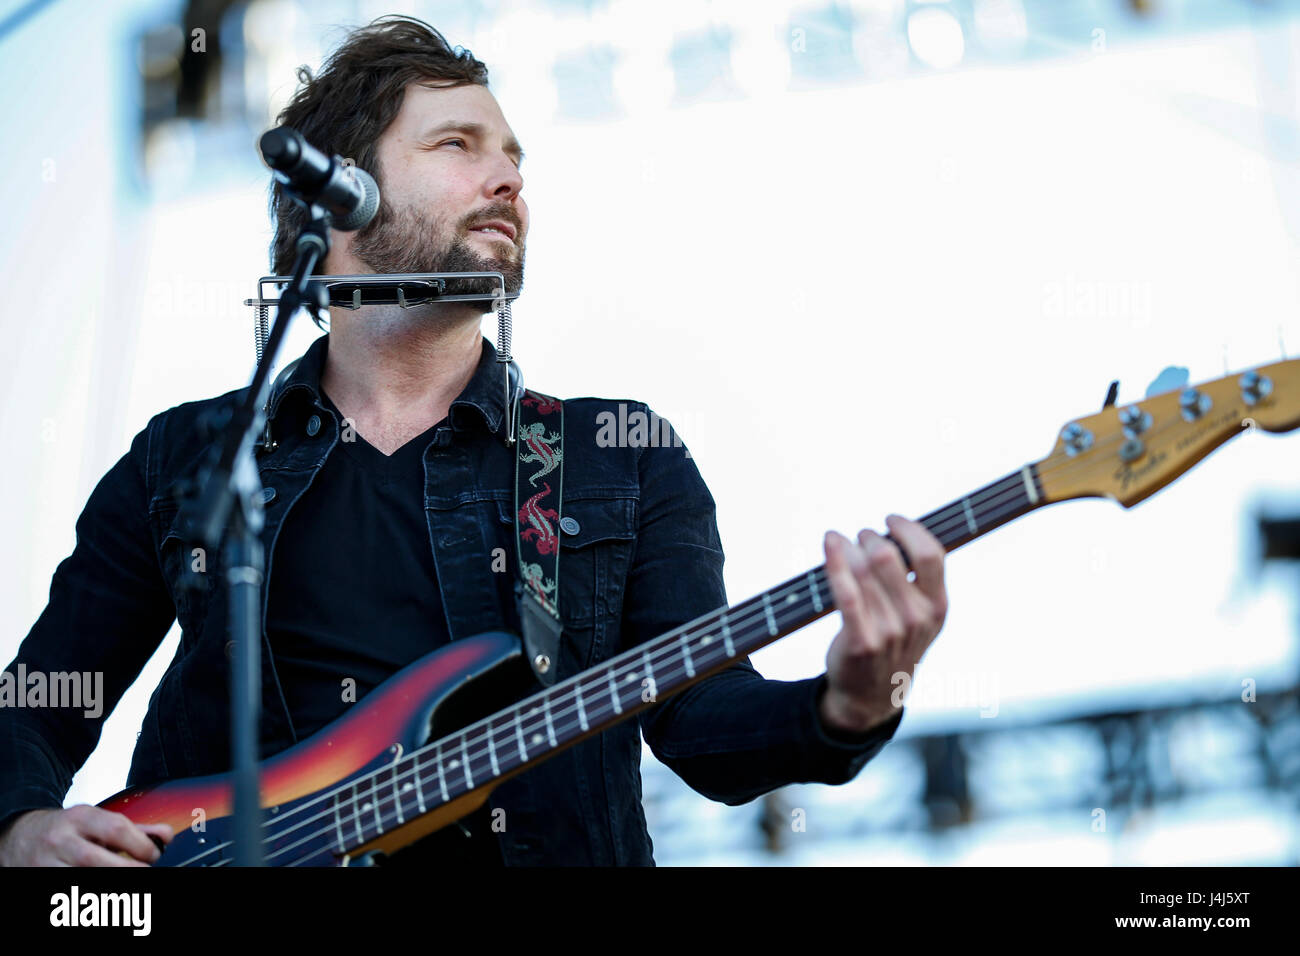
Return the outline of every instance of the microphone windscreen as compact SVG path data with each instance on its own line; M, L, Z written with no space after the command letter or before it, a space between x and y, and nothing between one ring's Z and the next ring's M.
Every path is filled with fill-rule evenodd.
M342 231L355 231L368 225L378 211L380 197L379 189L373 177L364 170L354 166L349 166L348 171L362 188L363 196L361 201L351 213L343 217L334 217L332 222L333 228Z

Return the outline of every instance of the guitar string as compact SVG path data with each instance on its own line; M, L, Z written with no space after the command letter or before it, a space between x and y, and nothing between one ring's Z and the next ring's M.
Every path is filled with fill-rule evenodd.
M368 777L371 781L370 793L375 796L376 803L380 802L379 791L381 784L379 777L386 772L395 779L381 782L384 788L398 783L403 776L418 774L419 766L418 761L412 761L412 768L393 774L391 765L380 769L347 784L337 786L331 791L323 791L306 804L301 805L281 816L263 823L263 828L268 828L308 809L310 805L335 795L350 787L360 788L366 781ZM982 510L987 509L990 504L1004 504L1009 496L1018 500L1025 492L1023 486L1024 468L994 481L965 500L973 508L977 503ZM959 502L940 509L929 516L932 525L926 525L935 536L941 540L948 534L965 524L965 506ZM1082 458L1063 458L1055 465L1045 462L1047 466L1037 468L1038 477L1079 464L1090 459ZM470 753L468 749L468 738L461 745L468 755L468 764L472 778L474 765L491 750L491 745L484 749L477 749ZM705 621L716 614L719 620L728 608L720 608L700 618L698 622L693 621L674 630L685 630L694 625L696 629L702 627ZM766 609L756 609L749 619L737 618L734 623L737 628L747 627L759 618L766 616ZM791 592L803 587L809 575L825 575L825 564L797 577L798 584L792 586ZM1091 445L1089 451L1099 451L1104 447L1122 439L1122 433L1116 433ZM432 742L412 752L408 757L412 758L439 748L447 739ZM474 740L475 746L492 738L495 743L495 734L489 717L482 736ZM292 828L277 835L277 839L308 823L327 815L330 811L326 810L314 817L299 821ZM672 646L681 642L664 640L674 634L672 630L659 637L663 642L662 646L655 649L656 655L665 650L671 650ZM997 513L983 515L986 529L990 519L996 520L1015 510L1021 505L1018 501L1009 511L1005 509ZM605 664L603 669L606 673L600 683L607 683L610 675L618 673L619 668L613 665L616 658ZM1150 437L1172 425L1178 425L1177 420L1169 419L1166 423L1149 430L1146 434ZM563 708L559 711L551 714L553 728L556 717L565 718L577 708ZM631 657L642 657L649 649L642 645L641 654L636 653L636 648L630 649L628 653ZM457 739L467 738L472 728L464 728L455 735ZM228 843L203 851L199 856L203 856L229 845ZM545 726L545 717L534 727L529 727L529 734ZM580 726L580 722L563 724L562 732L567 732L575 726ZM386 832L383 828L383 816L386 812L379 806L379 812L381 821L379 835ZM574 687L586 689L585 685L579 679L584 675L577 675ZM769 592L769 599L781 597L783 592ZM533 696L542 697L557 690L557 687ZM669 660L674 659L679 655L674 651L669 654ZM672 671L672 677L677 677L685 671ZM521 708L529 701L525 701L515 705L515 709ZM396 802L398 798L394 795L394 819L396 819ZM359 791L353 799L360 800L362 795ZM950 517L942 517L946 512L952 513ZM608 712L612 714L617 712L613 710L611 705ZM462 796L463 792L457 792L456 797ZM750 600L760 600L760 595ZM517 715L516 720L520 720L523 715ZM187 865L191 860L177 865ZM1024 467L1034 469L1033 464ZM742 602L742 607L749 602ZM264 838L263 843L270 842ZM325 832L328 828L319 832Z
M375 839L389 830L391 823L398 822L399 796L396 789L404 783L409 787L411 783L406 777L419 777L420 771L428 769L428 765L422 768L414 758L435 751L434 762L445 764L447 754L456 750L455 744L460 743L460 749L467 754L471 780L475 775L475 767L491 749L491 745L484 747L478 746L491 738L495 744L499 731L507 728L492 725L493 716L478 722L485 724L482 735L473 736L474 726L464 728L452 738L442 738L412 752L407 769L394 773L392 763L365 776L318 795L311 800L264 824L269 829L273 824L280 828L271 838L263 839L263 843L281 839L299 829L325 817L334 817L331 822L288 845L273 851L267 859L279 856L344 825L338 813L339 806L324 808L314 816L297 821L287 829L283 829L283 822L308 809L310 805L351 788L357 790L351 799L354 809L346 826L351 829L359 829L362 813L370 813L373 805L377 831L374 836L367 837L362 829L362 842ZM595 678L595 684L602 693L591 699L599 703L593 708L587 724L618 714L611 701L605 704L604 693L611 677L617 678L627 672L628 664L638 668L645 659L651 660L651 669L663 672L665 661L674 664L666 672L666 680L675 680L686 673L683 660L677 647L682 641L672 639L676 631L702 630L700 624L690 622L656 638L654 647L641 645L626 652L626 659L620 662L615 658L604 665L601 676ZM801 575L769 594L769 600L791 596L808 587L810 575L817 586L818 600L833 606L833 595L823 565ZM566 719L577 711L576 706L561 706L559 710L552 710L552 730L558 721L558 734L566 734L581 726L581 722ZM767 609L757 602L753 610L747 609L726 623L742 630L756 624L767 615ZM779 629L805 617L802 608L796 608L793 616L787 616L788 604L772 608L774 620L780 616ZM574 687L589 690L590 672L571 679ZM438 805L442 805L484 785L480 784L465 790L454 784L455 794ZM527 733L532 734L546 726L545 716L527 727ZM706 618L716 617L715 624L729 608L724 607L710 613ZM385 807L386 795L391 787L393 791L391 811ZM561 690L561 686L534 696L540 698ZM519 702L513 709L523 711L530 700ZM225 843L200 854L206 855L230 845ZM445 768L439 765L439 771L445 784ZM507 753L514 745L510 740L505 747ZM477 772L480 779L487 767L483 767ZM469 753L470 739L476 748ZM516 718L519 722L525 718L521 712ZM331 836L326 842L332 847L334 840ZM333 850L320 850L333 855ZM364 825L367 830L372 825L368 822ZM750 601L760 602L761 596ZM368 791L361 789L369 783ZM741 608L750 602L742 602Z
M264 828L273 831L273 839L280 840L305 826L331 814L327 807L312 817L297 821L289 829L284 829L284 822L309 809L313 805L338 794L349 788L355 790L351 799L354 809L348 827L357 829L362 835L362 843L365 838L360 828L360 815L369 811L372 804L367 800L363 805L362 800L369 795L374 797L375 814L378 821L376 837L387 830L387 818L391 813L383 808L383 799L380 794L381 785L385 793L391 785L394 789L392 817L399 818L400 798L396 792L396 788L402 785L403 777L416 776L416 785L420 786L420 769L418 756L429 751L438 751L437 755L433 758L438 767L440 788L445 787L446 782L443 764L447 758L443 750L452 746L459 740L462 744L461 749L463 754L467 753L469 740L473 739L475 747L474 753L468 756L467 763L471 785L475 767L487 751L478 748L480 743L491 740L487 750L492 748L499 730L504 728L493 726L489 719L481 736L476 737L472 735L473 728L465 728L452 739L437 741L413 753L407 769L395 774L391 764L373 771L366 776L321 794L312 800L274 819L263 824ZM630 654L628 660L621 663L611 662L603 668L604 676L595 678L602 686L612 677L620 673L620 667L632 662L632 658L639 657L641 661L646 660L650 649L643 647L640 655L636 654L634 649ZM674 647L679 641L669 640L674 635L670 632L661 638L654 650L654 660L658 662L662 671L664 662L660 655L665 651L670 651L669 660L677 660L678 653ZM735 617L734 622L738 628L745 628L767 613L755 604L752 613L745 612ZM802 589L810 575L804 574L794 579L794 583L770 593L769 600L773 595L779 599L785 591L795 588ZM558 712L552 712L552 722L558 716L561 722L561 732L565 733L572 728L574 724L563 722L574 708L562 707ZM307 837L285 847L278 849L273 855L279 855L313 839L325 830L320 830L309 833ZM342 819L339 815L337 802L333 809L333 826L340 829L341 836ZM587 683L588 677L573 682L576 689L590 689ZM230 844L218 844L198 856L210 855ZM534 726L529 725L528 732L531 734L545 725L545 717ZM517 706L516 721L520 721L523 715L517 712L525 707L526 701ZM811 572L815 580L819 573L824 577L824 566ZM830 582L817 580L819 596L823 583L828 587ZM728 608L719 608L717 614L707 615L721 619L721 612ZM369 794L365 793L362 789L369 782ZM680 673L675 668L671 673L675 677ZM455 770L460 764L457 760L451 769ZM462 792L457 788L456 797L462 796ZM511 748L511 742L507 741L507 753ZM689 631L691 627L683 627L678 630ZM409 790L410 781L406 781L405 789ZM480 778L486 768L479 771ZM472 785L465 792L475 789ZM602 703L602 713L606 712ZM997 488L1000 482L991 487ZM534 706L533 714L538 710ZM651 670L655 669L652 662ZM381 780L386 775L387 779Z
M1091 453L1099 452L1118 442L1126 441L1127 437L1122 429L1094 442L1079 456L1054 454L1038 463L1032 463L988 485L984 490L995 493L994 497L1001 499L997 504L1003 504L1008 496L1015 497L1020 493L1020 485L1015 479L1020 479L1026 468L1040 480L1049 476L1056 477L1058 473L1079 464L1093 461ZM936 524L929 529L940 540L966 523L965 508L960 500L941 508L926 517ZM1173 428L1189 424L1179 416L1172 416L1143 432L1144 444L1149 446L1151 439ZM991 498L977 493L968 498L973 508L977 501L982 505L988 504ZM1131 405L1115 406L1121 410ZM1227 437L1235 437L1239 431Z
M1000 498L1005 499L1009 493L1016 492L1014 497L1020 500L1009 511L1004 510L999 513L981 515L987 530L990 519L996 520L1019 509L1028 498L1020 498L1020 485L1024 478L1024 468L994 482L983 490L967 498L968 503L979 503L982 509L987 508L989 500ZM947 528L943 527L944 521L940 518L933 527L933 533L938 537L942 538L946 532L951 532L962 524L963 520L954 516L955 520L951 519L946 522ZM369 793L375 796L377 805L380 801L379 792L381 785L386 789L389 784L388 780L380 782L379 776L385 771L381 770L371 775L372 784ZM1038 470L1039 476L1048 472L1053 471L1079 463L1082 459L1062 459L1059 464ZM475 749L473 753L469 755L467 761L472 779L475 765L484 754L484 750ZM481 738L474 739L476 749L478 744L490 738L495 741L495 729L490 725L484 728L485 731ZM1114 435L1094 444L1094 448L1099 450L1122 439L1120 435ZM934 522L937 516L943 515L945 511L954 513L960 506L949 506L934 513L930 520ZM1170 426L1166 423L1157 428L1148 430L1148 438ZM558 711L561 717L567 716L571 708ZM797 579L801 587L805 575ZM825 572L822 567L811 573ZM361 778L355 783L359 786L365 778ZM773 596L779 597L781 592L772 592ZM360 799L362 795L358 793L354 799ZM1171 418L1170 422L1175 425L1178 423ZM568 724L565 729L571 728L573 724ZM666 644L665 648L671 647L671 644ZM407 771L414 774L415 770ZM606 677L609 676L607 667ZM612 669L617 673L617 668ZM398 774L399 779L403 774ZM656 655L660 652L656 649ZM757 617L757 610L754 616ZM462 750L466 749L463 745Z
M445 765L447 755L458 751L467 756L464 763L457 757L452 772L468 766L470 779L487 773L490 780L498 776L482 765L504 731L505 743L498 746L509 753L515 747L508 721L493 725L494 717L486 718L481 733L476 734L474 726L464 728L452 738L436 741L412 753L405 769L394 773L391 764L378 769L339 788L338 792L353 786L358 790L350 799L354 807L348 827L356 829L361 814L374 812L380 819L376 836L387 831L390 815L396 822L399 799L397 789L409 790L412 781L405 778L419 778L421 768L416 757L433 750L439 751L431 760ZM629 651L627 660L606 662L600 675L582 674L573 686L587 692L591 690L593 677L597 695L556 693L561 688L552 688L550 694L575 700L592 701L592 711L587 715L589 724L622 712L605 700L611 678L617 686L628 682L618 679L628 674L635 680L644 661L649 659L651 672L665 673L665 663L672 664L663 679L673 680L687 673L678 646L683 642L668 632L661 636L661 645L652 648L642 645ZM809 587L810 575L817 585L817 600L827 606L834 606L833 593L823 565L799 576L787 585L770 592L770 600L780 603L772 608L774 621L780 616L778 630L805 617L804 607L797 607L793 616L786 617L790 604L781 601L782 596L788 598ZM565 735L582 726L581 720L568 720L578 712L579 703L568 704L567 700L559 708L551 710L552 728L557 735ZM767 617L768 609L762 606L760 595L754 607L732 617L727 623L739 631L758 624ZM339 824L337 805L297 823L279 836L328 816L336 817L325 829ZM544 729L547 722L545 715L519 732L530 736ZM454 786L455 793L440 805L478 788L483 784L462 789L459 783ZM702 650L717 640L716 635L700 633L711 640L696 651L703 662L710 651ZM527 715L519 714L516 719L532 720L538 707L534 706ZM524 710L529 700L516 705L515 710ZM444 783L446 770L440 766L439 771ZM385 808L390 799L394 807L391 811ZM276 818L281 822L290 816L286 814ZM705 631L697 625L690 630ZM308 809L305 805L290 812Z
M386 801L375 786L369 793L358 793L353 801L365 801L364 806L358 802L352 821L343 823L344 828L355 829L363 814L377 816L379 823L363 823L362 842L371 841L387 833L398 820L396 802L398 798L395 792L390 801ZM292 844L277 848L265 856L267 862L292 851L325 835L327 846L317 848L313 853L327 853L331 856L335 855L333 848L335 840L327 835L335 824L329 823L305 834ZM597 723L620 713L614 709L612 702L602 701L589 712L589 723ZM582 726L577 719L557 724L556 736L566 735ZM682 666L667 669L664 680L674 681L687 675L683 660ZM293 828L275 836L280 839L289 832L330 814L326 811L308 820L299 821ZM780 621L777 629L803 617L797 613ZM450 799L456 799L472 791L457 789ZM391 780L382 782L385 791L396 785ZM471 761L481 757L486 751L480 750L470 757ZM373 835L366 835L371 826L378 829ZM576 711L568 710L557 712L566 716ZM409 770L395 775L399 778L413 771ZM386 802L393 802L391 809L386 806ZM269 843L271 839L263 839L263 845ZM472 789L478 789L484 784L478 784ZM371 812L372 800L376 811ZM391 767L385 769L392 776ZM380 769L375 775L386 772ZM439 804L444 806L449 800Z
M652 671L656 663L663 664L676 658L674 645L680 645L678 633L690 630L690 625L696 621L675 628L600 665L601 677L596 677L589 671L576 675L571 679L516 703L508 709L519 712L514 720L521 722L521 728L527 737L547 726L544 712L539 721L531 711L537 710L540 705L528 706L536 701L549 695L562 696L571 689L580 687L583 691L589 690L588 681L594 681L593 685L607 692L610 675L619 673L618 658L627 655L622 663L623 666L635 662L638 665L648 654ZM458 749L461 737L473 739L476 749L470 754L471 774L474 763L479 762L489 752L489 748L478 746L486 742L490 733L485 733L471 738L471 735L481 725L483 730L491 732L491 721L499 715L491 715L453 733L452 736L434 741L414 750L401 759L412 765L397 774L398 782L421 769L428 770L428 763L422 769L414 758L440 750L446 745L455 742L458 748L452 748L434 759L444 764L452 749ZM323 790L306 802L291 808L284 813L263 822L262 826L265 829L282 826L283 822L306 811L314 804L318 804L352 787L360 788L369 781L377 781L379 776L388 773L392 777L391 764L373 771L365 776L340 784L329 790ZM739 630L759 622L766 614L760 607L754 614L747 611L741 616L727 623ZM295 825L285 830L282 828L275 838L278 838L310 822L334 815L337 807L324 807L321 812L307 819L295 822ZM557 719L566 719L569 715L577 713L576 707L561 707L550 714L553 728ZM199 853L196 857L176 865L188 865L192 860L213 853L229 845L229 843L215 845ZM791 593L807 586L808 573L800 576L798 585L789 586L785 590ZM710 612L704 618L716 617L719 621L728 608L723 607ZM560 731L565 731L581 724L578 722L560 724ZM370 787L371 792L378 792L378 782ZM363 797L359 791L353 799L359 801ZM392 785L392 779L384 782L385 787ZM513 739L507 749L514 749ZM463 794L458 790L452 799ZM677 671L672 676L685 672ZM590 699L596 700L595 694ZM263 844L270 841L263 839ZM666 650L668 653L660 658ZM438 803L441 805L449 800Z
M308 810L312 804L320 802L349 788L355 788L357 792L352 799L355 806L360 807L363 796L361 789L366 783L370 783L370 794L375 795L377 804L379 800L378 794L381 784L379 777L387 773L390 779L381 782L385 790L390 786L399 786L405 776L418 776L419 764L414 758L432 750L440 750L444 744L456 742L443 740L430 743L411 754L411 767L393 775L391 765L379 769L366 776L337 787L332 791L326 791L304 804L294 808L282 815L264 823L262 827L269 829L274 825L280 831L275 838L280 839L307 824L330 814L330 810L325 808L313 817L298 821L287 830L283 829L285 821ZM495 740L495 730L501 728L493 728L489 722L483 729L484 733L478 737L472 737L473 728L465 728L456 735L456 739L466 738L465 745L472 738L476 749L467 759L472 779L474 766L492 748L479 749L479 745L485 742L491 737ZM1005 497L1013 478L1018 478L1023 472L1015 472L996 481L968 499L973 502L979 502L982 511L987 507L987 499ZM669 640L675 635L671 631L661 636L660 646L655 648L651 666L652 671L656 659L662 668L663 660L659 658L663 651L669 651L669 660L676 659L677 653L673 647L681 641ZM751 614L736 617L733 622L737 628L745 628L765 615L766 611L756 606ZM618 674L619 668L611 661L603 668L604 678L597 678L600 684L606 684L611 674ZM563 720L575 709L562 707L560 711L552 713L552 724L557 716ZM806 573L797 577L791 588L800 589L804 586L809 575ZM529 726L527 733L531 734L545 726L545 716L533 726ZM724 607L708 614L704 620L715 616L719 620L728 608ZM638 657L644 660L648 649L643 647L641 654L637 654L635 649L631 650L629 659ZM228 844L221 844L203 852L200 856L216 852ZM359 821L359 814L367 811L359 809L353 813L354 819L352 826L356 826ZM583 680L576 680L574 686L583 690L589 689ZM786 591L780 590L770 593L769 599L773 597L780 599ZM824 576L824 565L810 572L815 576L820 572ZM694 622L689 622L676 630L687 631ZM573 723L561 724L565 731L573 727ZM446 760L446 754L434 758L441 763ZM516 705L516 709L523 709L529 700ZM442 783L445 784L445 769L438 767L443 777ZM941 537L943 533L942 527L936 527L939 532L935 537ZM990 517L998 517L1002 515L985 515L986 524ZM1022 489L1024 487L1017 481L1013 487ZM334 815L337 819L337 805L334 809ZM942 514L944 510L956 510L951 508L942 510L937 514ZM518 720L523 716L519 713L515 719ZM468 750L467 746L463 745L461 749ZM457 797L462 794L458 790ZM822 582L818 581L819 589ZM701 626L697 623L696 630ZM558 690L554 687L551 692Z

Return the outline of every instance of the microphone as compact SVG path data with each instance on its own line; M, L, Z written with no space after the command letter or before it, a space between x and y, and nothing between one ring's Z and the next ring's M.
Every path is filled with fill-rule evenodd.
M363 228L372 220L379 207L380 196L378 187L372 176L358 167L344 164L338 155L331 158L308 143L301 133L288 126L280 126L263 133L259 145L264 161L281 183L306 202L318 204L332 215L332 227L341 231L353 231Z

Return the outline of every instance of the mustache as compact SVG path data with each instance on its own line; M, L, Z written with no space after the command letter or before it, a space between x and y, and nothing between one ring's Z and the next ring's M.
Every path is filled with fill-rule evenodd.
M521 241L523 237L523 229L522 222L513 208L506 206L500 207L490 207L477 213L465 222L462 231L467 231L476 226L489 221L498 220L510 224L515 230L516 241Z
M457 230L454 218L441 219L426 209L409 205L394 207L381 200L381 210L368 226L352 235L351 254L375 273L394 274L498 271L504 277L507 293L522 290L525 252L521 217L508 204L492 203L465 220L465 229ZM513 251L487 255L467 235L468 228L495 219L512 224L517 232ZM497 284L484 278L457 279L455 293L496 292Z

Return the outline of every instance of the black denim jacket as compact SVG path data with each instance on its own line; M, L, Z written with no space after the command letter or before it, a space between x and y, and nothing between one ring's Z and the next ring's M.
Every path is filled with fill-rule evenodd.
M80 709L0 707L0 828L21 810L60 807L74 774L98 742L103 721L178 618L182 631L178 651L150 700L130 769L128 785L220 772L229 766L227 652L228 610L220 555L206 554L200 588L182 588L195 557L177 527L173 482L193 475L212 438L201 422L234 406L246 388L211 399L181 404L154 416L93 491L76 525L76 547L55 572L46 606L8 671L103 672L103 713L91 719ZM502 847L507 864L654 864L641 801L641 732L655 755L698 792L734 806L792 782L848 782L894 736L903 712L875 732L855 738L826 732L816 710L826 677L790 682L765 680L744 660L499 786L489 796L489 806L506 810ZM565 626L559 665L562 679L726 603L714 500L683 445L613 446L597 439L599 412L619 413L619 400L579 398L565 402L563 511L577 520L577 533L561 535L560 606ZM452 640L518 625L509 575L483 573L496 546L513 557L514 450L504 444L504 386L494 347L484 338L481 363L425 455L428 533ZM298 742L265 632L266 589L275 570L275 541L287 515L339 440L341 424L321 403L318 387L330 336L322 335L272 390L269 416L274 447L258 449L257 460L265 492L261 745L264 758ZM651 413L645 404L627 401L627 412Z

